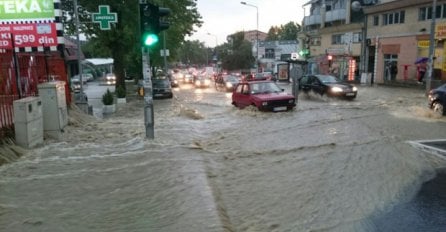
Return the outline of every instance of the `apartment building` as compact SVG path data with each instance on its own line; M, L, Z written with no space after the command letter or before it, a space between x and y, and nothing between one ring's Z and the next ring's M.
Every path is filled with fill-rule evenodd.
M366 16L366 23L367 43L365 43L368 62L368 71L373 72L373 76L376 83L384 83L387 81L398 81L417 80L419 74L418 70L419 68L415 61L420 58L429 56L430 33L434 33L434 55L433 78L445 80L446 62L445 45L444 40L446 37L446 1L438 0L436 10L435 31L430 30L432 26L433 0L395 0L393 1L388 1L364 8L364 12ZM389 69L393 65L397 67L397 71L396 75L391 75Z
M349 0L313 0L308 2L304 5L306 13L309 10L309 15L304 16L303 23L303 32L300 37L308 44L311 56L309 60L309 73L330 73L343 79L347 79L352 81L358 78L360 72L359 67L363 67L361 57L362 45L364 34L364 15L362 11L362 6L376 4L376 1L370 0L355 1Z
M338 77L350 80L357 80L361 73L371 73L371 81L375 83L384 83L388 81L397 81L418 80L419 68L414 62L419 58L429 56L429 42L431 33L435 34L433 78L446 80L446 52L444 40L446 36L446 0L437 0L435 32L431 30L432 22L432 11L433 0L312 0L305 4L306 14L303 21L303 32L300 37L308 43L311 56L309 60L309 72L322 73L332 73L337 68Z

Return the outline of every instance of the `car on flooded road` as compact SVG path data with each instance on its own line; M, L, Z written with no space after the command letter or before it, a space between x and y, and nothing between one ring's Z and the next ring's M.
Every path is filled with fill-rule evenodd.
M156 79L152 79L153 93L153 98L159 98L157 99L164 98L173 98L172 86L168 78L154 78Z
M210 87L211 83L211 80L204 75L200 75L196 78L195 78L194 82L194 86L197 88L206 88Z
M308 94L309 92L313 92L322 96L325 95L329 97L338 97L345 98L351 100L356 98L358 90L356 86L343 82L337 78L331 75L315 74L317 75L305 75L299 79L299 87L304 93Z
M428 107L434 111L437 114L442 116L446 114L445 105L446 107L446 83L442 85L429 91L428 98Z
M275 112L280 111L285 111L293 109L296 105L295 98L292 94L287 93L274 82L272 81L243 81L238 84L234 89L232 95L232 104L239 108L244 108L248 106L253 106L257 107L261 111L271 111Z

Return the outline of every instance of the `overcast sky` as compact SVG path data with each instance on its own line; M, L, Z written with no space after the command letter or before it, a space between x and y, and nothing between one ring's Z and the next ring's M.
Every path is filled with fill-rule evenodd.
M205 42L206 46L215 47L216 43L221 44L225 42L227 35L240 31L256 30L256 18L257 11L255 7L244 5L238 0L197 0L197 6L202 18L203 24L201 28L197 28L197 32L188 39L191 40L197 40ZM301 24L304 16L304 12L302 5L310 0L250 0L245 3L257 6L259 17L259 30L266 33L271 26L277 26L285 24L291 21Z

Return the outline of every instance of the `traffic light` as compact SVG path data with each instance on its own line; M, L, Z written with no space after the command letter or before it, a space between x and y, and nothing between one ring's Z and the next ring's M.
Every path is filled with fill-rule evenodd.
M140 6L140 20L141 42L142 46L152 46L159 41L158 33L162 31L168 29L171 24L163 19L170 14L170 8L162 8L152 4L148 3L141 3Z
M299 50L299 55L304 58L308 58L310 55L310 50L305 48L303 49L300 51Z

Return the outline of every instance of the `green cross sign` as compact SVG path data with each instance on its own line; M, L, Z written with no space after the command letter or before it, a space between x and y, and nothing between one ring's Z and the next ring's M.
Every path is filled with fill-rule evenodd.
M99 5L98 8L99 8L99 12L95 13L92 13L92 18L93 22L101 24L100 25L100 29L103 30L110 30L111 28L111 23L117 23L117 13L112 13L111 14L109 5Z

